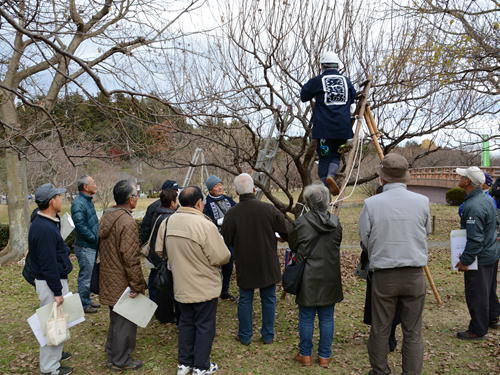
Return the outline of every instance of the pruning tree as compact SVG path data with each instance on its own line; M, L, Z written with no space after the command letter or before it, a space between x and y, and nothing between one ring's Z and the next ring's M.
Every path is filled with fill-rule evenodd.
M301 85L319 72L319 57L322 51L333 50L339 54L346 75L359 85L369 75L373 75L373 86L369 100L375 114L385 154L408 141L423 136L435 138L443 132L469 128L472 120L498 112L493 93L476 89L483 84L472 75L468 84L459 79L459 72L451 79L444 79L443 63L428 64L429 59L440 40L440 32L417 16L418 8L407 7L415 12L411 17L396 6L382 6L363 1L316 1L242 0L228 2L220 10L220 28L208 35L205 43L199 43L197 54L189 56L185 68L189 80L179 80L173 101L178 103L193 124L192 128L175 130L210 152L206 164L235 175L242 172L263 171L256 167L259 153L269 138L278 143L278 157L280 161L268 175L272 185L258 185L270 201L283 212L299 213L301 209L292 193L292 189L310 184L315 178L315 143L310 139L312 103L301 103L299 97ZM368 163L362 162L360 183L377 177L373 168L363 169ZM413 157L418 159L437 150L429 147ZM179 166L188 165L190 160L177 157L172 163Z

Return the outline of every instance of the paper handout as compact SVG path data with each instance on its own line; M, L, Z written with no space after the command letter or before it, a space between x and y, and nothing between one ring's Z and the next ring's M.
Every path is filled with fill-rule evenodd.
M28 323L39 343L41 347L46 345L45 333L45 325L49 317L52 306L52 302L40 308L35 313L27 319ZM68 328L70 328L84 321L85 321L84 313L79 294L74 294L70 292L64 296L63 310L68 314Z
M151 319L157 307L157 304L144 295L139 293L134 299L129 296L130 291L130 287L127 287L113 308L113 311L127 319L142 328L145 328Z
M450 234L450 239L451 261L451 267L454 271L459 269L455 266L460 260L459 258L463 252L465 248L466 242L466 232L465 228L460 230L452 230ZM478 268L477 257L474 262L470 265L468 267L469 270L477 270Z
M70 214L69 213L65 213L61 218L61 230L60 228L62 238L65 240L71 233L74 229L75 225Z

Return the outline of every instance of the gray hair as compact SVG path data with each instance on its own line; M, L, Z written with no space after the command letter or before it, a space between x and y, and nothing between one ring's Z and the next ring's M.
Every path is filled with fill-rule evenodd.
M246 194L253 193L254 189L254 183L252 178L249 174L245 173L239 174L241 175L236 176L234 180L234 184L237 194L240 195Z
M305 187L303 195L305 201L307 205L311 211L319 212L323 212L327 211L330 200L330 194L328 189L322 184L313 184Z
M132 195L137 193L137 190L135 184L128 180L119 180L115 185L113 189L113 193L114 199L117 205L121 205L127 203L128 200Z
M84 189L84 185L88 184L89 182L89 178L92 177L88 175L84 175L80 177L79 177L77 181L77 185L78 191L83 191Z

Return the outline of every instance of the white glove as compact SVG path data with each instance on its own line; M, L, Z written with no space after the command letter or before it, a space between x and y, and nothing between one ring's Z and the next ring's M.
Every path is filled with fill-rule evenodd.
M220 226L222 225L224 218L221 218L217 219L217 225Z

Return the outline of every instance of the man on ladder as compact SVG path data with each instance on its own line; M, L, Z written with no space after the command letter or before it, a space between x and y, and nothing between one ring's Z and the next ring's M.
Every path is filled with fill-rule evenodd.
M341 156L339 149L347 140L352 138L353 134L351 122L350 107L356 95L356 91L348 78L339 73L340 60L334 52L328 51L321 54L320 61L322 73L308 81L301 89L301 101L306 102L315 98L312 121L313 123L312 138L317 140L317 152L319 160L318 173L321 180L328 188L332 195L338 195L340 191L334 177L339 167Z

